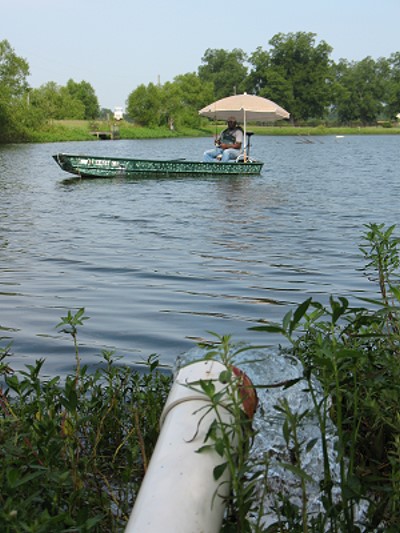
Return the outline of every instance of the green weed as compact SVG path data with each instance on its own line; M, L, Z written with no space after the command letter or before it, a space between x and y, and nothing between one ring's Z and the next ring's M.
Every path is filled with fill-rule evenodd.
M207 413L213 410L215 417L208 431L202 451L212 448L221 456L221 462L214 470L214 479L219 479L225 470L229 469L231 484L225 520L221 531L225 533L237 532L271 533L275 532L324 533L396 532L400 521L400 367L399 363L400 291L398 280L399 259L398 248L400 240L394 236L395 226L368 224L360 248L366 261L365 274L378 286L377 298L362 301L360 307L350 307L348 299L331 297L327 305L308 299L284 317L282 324L264 324L250 329L263 332L280 332L289 342L288 353L300 361L304 375L298 379L283 381L280 386L287 389L301 382L314 407L300 412L293 410L287 399L279 401L274 410L283 418L282 433L289 460L277 464L297 479L300 490L300 504L286 490L277 490L272 496L272 504L268 510L263 503L271 500L268 450L261 459L253 457L249 444L254 436L250 420L244 416L239 381L231 370L239 354L251 348L235 348L229 336L218 336L214 346L208 349L206 357L221 361L228 369L221 373L219 380L224 385L222 389L207 381L191 384L209 398ZM302 457L314 447L319 440L324 466L320 487L323 512L310 512L308 487L313 481L303 464ZM309 415L317 419L321 437L306 440L300 432L304 421ZM332 421L336 430L334 465L329 456ZM230 423L224 422L219 415L222 408L228 409L232 416ZM278 386L260 384L262 388Z
M3 532L28 532L89 531L104 532L121 531L126 523L158 435L159 417L169 389L171 377L160 369L156 356L150 356L142 373L119 364L113 353L103 352L101 367L90 373L87 367L81 365L77 339L77 330L87 318L82 308L74 314L69 312L59 325L72 336L75 348L76 366L74 375L67 376L64 383L57 377L47 380L39 377L44 360L37 361L35 365L27 365L26 370L14 374L6 361L9 351L3 351L0 366L5 386L0 390L0 521Z
M230 336L221 336L213 334L216 338L216 342L200 346L205 350L204 359L220 361L225 369L220 373L217 384L212 380L201 380L187 385L194 390L199 391L208 399L208 403L202 409L200 424L207 415L214 413L213 421L207 429L203 446L199 448L198 453L206 453L210 448L216 451L221 461L210 474L219 485L214 498L224 498L226 506L226 517L220 533L240 532L244 533L252 531L248 515L254 503L256 494L256 480L258 476L251 473L250 444L254 435L251 417L256 407L257 398L253 387L244 374L239 371L235 365L242 354L250 349L250 347L236 347L232 345ZM226 470L229 474L228 481L222 480ZM223 417L224 412L229 412L230 417ZM247 406L247 413L243 409Z
M394 226L385 229L384 225L368 224L361 249L366 261L365 274L378 285L379 292L377 298L364 301L369 307L350 307L348 299L331 297L327 307L309 298L293 312L287 313L281 324L262 325L251 329L266 332L280 332L291 344L290 352L301 361L303 368L303 380L313 400L315 411L319 421L325 468L325 477L322 484L325 513L318 517L307 516L306 509L307 494L303 492L303 508L293 515L293 508L282 503L279 527L292 531L330 531L334 532L395 531L400 522L399 491L400 459L399 452L400 417L399 316L400 289L397 282L399 262L398 247L399 239L394 236ZM337 429L337 459L340 475L338 498L333 495L334 485L327 453L328 435L326 430L328 418L333 421ZM283 432L293 438L295 454L303 444L296 440L297 415L291 413L288 404L279 408L287 414ZM362 520L356 516L355 510L363 504L367 510ZM323 389L322 399L317 393L312 379L316 377ZM316 520L320 526L315 529Z

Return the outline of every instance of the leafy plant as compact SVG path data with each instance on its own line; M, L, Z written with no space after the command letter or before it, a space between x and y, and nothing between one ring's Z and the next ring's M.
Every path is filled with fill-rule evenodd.
M254 433L252 427L251 418L257 405L257 398L254 388L245 375L236 368L235 363L242 353L250 349L249 347L235 347L231 342L231 336L221 336L213 334L217 340L213 345L201 345L206 349L205 360L216 360L222 363L224 368L221 372L217 383L212 380L202 380L188 384L190 388L203 393L208 399L208 404L201 409L202 413L200 425L208 413L214 413L213 421L207 429L204 444L197 452L202 453L207 452L211 447L221 458L221 462L214 468L213 475L215 480L220 482L214 498L221 497L228 493L226 500L227 512L221 533L238 532L244 533L252 531L248 514L254 503L256 486L255 480L257 476L251 473L249 450ZM228 411L230 416L228 422L222 413ZM228 481L224 480L222 476L227 471L229 472ZM228 491L225 485L229 484Z
M59 325L73 337L76 365L74 374L67 376L63 383L58 376L47 380L40 377L44 361L40 360L34 365L27 365L26 370L15 374L5 362L0 367L5 386L0 392L0 522L5 533L22 532L92 531L101 532L120 531L126 523L157 438L159 417L169 389L171 378L169 374L162 371L156 356L150 356L142 372L119 364L113 353L103 352L101 365L93 372L81 364L77 339L78 329L86 319L83 308L74 313L69 312Z
M399 264L398 247L399 239L394 236L395 225L385 229L384 225L368 224L361 250L367 262L365 273L378 284L380 297L375 300L364 300L370 307L351 307L346 297L330 298L329 307L308 299L293 312L289 311L283 319L282 325L272 324L258 326L252 329L265 332L280 332L291 344L290 352L301 361L307 389L312 397L320 425L325 468L324 491L325 520L319 521L331 531L359 532L362 525L354 512L361 504L368 505L363 525L364 531L395 531L396 524L400 523L399 490L398 480L400 468L399 444L400 420L398 408L400 401L399 332L400 290L396 282ZM334 485L327 453L326 421L332 419L337 427L337 458L340 474L340 498L334 497L332 489ZM286 412L285 433L291 433L295 441L296 420L287 405L282 407ZM312 377L317 378L324 389L322 401L316 393ZM302 531L307 531L311 520L303 511L301 519ZM289 521L289 513L283 520Z

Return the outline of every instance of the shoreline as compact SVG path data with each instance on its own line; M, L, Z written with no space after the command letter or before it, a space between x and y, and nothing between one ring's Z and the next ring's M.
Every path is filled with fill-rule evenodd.
M99 121L95 123L91 121L69 121L54 121L39 131L27 132L23 139L16 139L7 144L42 143L99 140L93 132L111 132L118 128L118 137L111 140L128 140L173 138L196 137L213 136L223 125L222 123L217 125L211 123L198 128L181 128L177 130L171 130L167 128L149 128L134 125L125 121L116 122ZM287 125L259 126L250 124L249 129L260 136L300 136L304 137L338 135L342 136L349 135L400 135L400 124L391 127L377 126L354 127L318 126L291 126Z

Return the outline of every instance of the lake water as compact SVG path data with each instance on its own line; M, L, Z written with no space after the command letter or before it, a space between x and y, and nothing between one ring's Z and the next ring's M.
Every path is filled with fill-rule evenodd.
M74 352L71 339L55 328L61 317L84 306L89 319L78 335L84 362L93 364L103 349L114 349L128 364L136 364L156 352L164 364L173 365L177 356L193 348L196 338L211 338L210 332L233 335L233 340L275 346L283 339L248 331L258 320L279 321L286 312L310 296L326 303L329 295L364 296L375 294L375 287L359 272L364 263L358 248L365 223L374 222L397 223L399 218L399 136L297 137L254 137L252 153L266 163L261 176L188 178L87 180L70 179L50 157L58 152L155 158L185 157L198 160L212 139L109 141L0 146L0 322L4 335L13 340L12 367L17 368L44 356L48 374L64 374L74 366Z

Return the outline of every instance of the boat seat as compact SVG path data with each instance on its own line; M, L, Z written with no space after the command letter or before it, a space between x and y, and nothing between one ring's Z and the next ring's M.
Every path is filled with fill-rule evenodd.
M246 139L245 143L246 155L246 161L251 162L253 161L250 157L250 143L252 135L254 135L254 132L248 131L246 131ZM244 162L244 153L242 153L236 158L236 162Z
M254 132L248 131L246 131L246 138L247 136L246 143L246 148L247 156L251 155L250 154L251 138L254 134Z
M244 154L240 154L235 160L235 162L244 162ZM248 156L246 156L246 162L250 162L250 163L255 161L255 160Z

